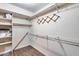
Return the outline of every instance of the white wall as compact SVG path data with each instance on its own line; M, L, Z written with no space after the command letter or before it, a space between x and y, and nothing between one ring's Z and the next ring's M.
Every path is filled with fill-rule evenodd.
M60 16L60 18L56 21L58 22L53 22L52 20L49 24L45 23L43 24L39 24L37 23L37 19L33 19L32 24L33 24L32 28L32 32L39 35L48 35L52 37L56 37L59 36L62 40L66 40L75 42L79 43L79 25L78 27L79 23L79 5L74 8L72 8L62 12L62 9L60 13L58 13L56 14ZM45 49L47 46L46 40L38 38L33 37L32 46L39 50L40 51L47 55L53 55L55 54L54 53L50 51L53 51L57 53L57 54L54 55L58 55L64 55L62 50L60 46L57 42L53 42L49 41L49 45L48 43L49 47L48 46L49 50ZM79 47L71 46L73 45L63 44L64 47L67 54L68 55L79 55ZM44 19L47 15L51 15L49 16L54 15L52 14L56 12L51 12L53 13L50 13L46 15L40 17L38 18L44 17ZM35 42L37 43L34 43ZM41 45L38 45L39 44Z
M13 26L12 29L12 48L14 48L17 44L27 32L30 32L30 27L26 26ZM12 20L13 23L26 24L31 24L30 21L24 19L12 17L14 18L12 19L13 21ZM27 46L30 44L29 40L29 36L26 36L25 38L17 48L17 49L20 48Z

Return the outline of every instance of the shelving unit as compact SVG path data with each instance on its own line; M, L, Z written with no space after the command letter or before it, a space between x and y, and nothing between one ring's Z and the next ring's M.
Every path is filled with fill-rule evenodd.
M17 18L20 19L20 20L23 19L23 20L27 20L27 18L30 18L29 16L26 15L23 15L23 14L17 13L15 11L4 10L4 9L2 9L0 10L0 31L2 31L2 30L5 31L5 30L9 30L10 28L16 29L17 32L17 29L16 28L18 28L18 27L22 29L28 30L33 25L26 21L26 22L23 21L24 22L24 24L21 24L22 22L21 21L17 21ZM7 53L12 51L12 40L9 41L7 38L12 38L12 36L9 36L7 37L8 36L0 37L0 40L3 40L4 39L5 42L2 41L0 41L0 55L5 55ZM12 15L12 18L8 19L7 17L6 18L4 14L6 14L6 13L10 13L10 15ZM13 22L16 22L16 21L19 22L19 23L13 23ZM5 40L8 40L8 41L5 41ZM11 48L8 48L8 47L11 47ZM26 24L26 22L28 23ZM26 29L27 27L28 29ZM14 21L15 18L15 21ZM17 27L15 28L15 27ZM12 13L13 13L13 14ZM21 22L21 23L20 23ZM4 30L3 29L4 29ZM12 31L11 31L12 32ZM1 33L0 33L1 34ZM15 35L15 34L14 34ZM8 49L7 48L8 48Z
M0 17L0 31L1 33L0 34L1 34L1 36L0 36L0 56L1 54L4 54L4 55L9 52L11 52L9 50L11 50L11 48L8 47L12 47L12 36L11 35L13 34L11 32L12 32L12 30L10 30L12 28L12 19L8 19L8 18ZM3 33L5 33L5 35L2 35ZM11 34L11 35L8 35L8 34ZM1 14L0 16L2 16ZM6 34L7 32L8 34ZM4 13L3 14L4 14ZM8 32L9 32L9 33ZM8 35L8 36L7 35Z

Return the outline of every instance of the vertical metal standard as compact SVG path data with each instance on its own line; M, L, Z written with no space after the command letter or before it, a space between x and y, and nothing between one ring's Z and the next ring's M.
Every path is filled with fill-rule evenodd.
M31 42L31 37L29 37L29 41ZM31 36L30 32L29 35Z
M59 13L59 7L56 2L55 6L56 6L57 13Z
M48 34L47 36L47 50L48 48Z
M57 37L58 41L59 44L62 49L63 52L66 57L67 55L67 54L61 42L59 37Z

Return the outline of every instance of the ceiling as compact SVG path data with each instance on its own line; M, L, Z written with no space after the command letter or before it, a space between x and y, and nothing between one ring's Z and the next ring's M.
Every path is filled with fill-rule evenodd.
M11 3L11 4L24 9L30 11L34 13L38 11L50 3Z

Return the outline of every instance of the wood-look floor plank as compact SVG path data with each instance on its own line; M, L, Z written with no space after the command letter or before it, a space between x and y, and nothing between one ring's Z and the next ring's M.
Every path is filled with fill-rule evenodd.
M14 56L44 56L44 54L43 54L31 46L27 46L29 47L25 47L14 51Z

